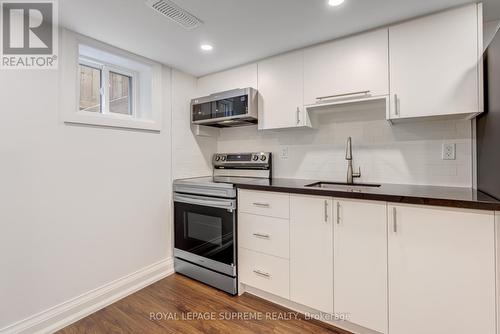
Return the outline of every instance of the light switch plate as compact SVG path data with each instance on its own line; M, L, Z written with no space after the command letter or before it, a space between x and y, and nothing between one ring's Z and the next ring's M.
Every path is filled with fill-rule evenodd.
M456 144L454 143L444 143L442 146L442 159L445 160L455 160L456 158Z

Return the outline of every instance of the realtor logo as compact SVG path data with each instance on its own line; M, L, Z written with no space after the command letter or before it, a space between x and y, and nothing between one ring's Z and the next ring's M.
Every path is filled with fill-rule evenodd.
M5 69L57 69L57 46L58 38L57 5L56 0L32 0L28 2L18 0L0 1L1 39L1 59L0 68Z

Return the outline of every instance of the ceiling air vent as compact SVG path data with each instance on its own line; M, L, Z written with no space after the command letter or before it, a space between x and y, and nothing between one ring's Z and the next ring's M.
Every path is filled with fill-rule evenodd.
M148 0L146 3L152 8L173 21L180 25L186 29L194 29L200 26L203 22L199 19L190 13L183 9L173 2L168 0Z

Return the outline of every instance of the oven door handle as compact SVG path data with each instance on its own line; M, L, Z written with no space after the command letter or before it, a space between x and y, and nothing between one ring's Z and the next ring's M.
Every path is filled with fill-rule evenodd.
M179 202L196 205L220 208L232 211L236 209L236 200L232 199L220 199L210 198L199 196L179 194L174 194L174 202Z

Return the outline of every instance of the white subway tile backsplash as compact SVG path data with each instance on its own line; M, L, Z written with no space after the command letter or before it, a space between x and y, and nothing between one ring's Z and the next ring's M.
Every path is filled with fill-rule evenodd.
M368 105L337 108L334 112L324 111L311 117L317 127L313 129L292 129L272 131L258 131L255 126L249 127L223 129L217 141L217 152L270 151L274 153L274 177L330 180L343 181L346 176L345 148L347 137L351 136L353 141L354 168L361 167L362 175L360 182L373 182L436 185L470 187L472 183L472 157L471 122L464 120L432 120L412 122L392 125L385 120L385 107ZM442 142L456 142L456 160L442 161L441 156ZM279 152L283 146L288 147L288 158L284 160L279 159Z

